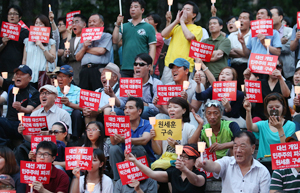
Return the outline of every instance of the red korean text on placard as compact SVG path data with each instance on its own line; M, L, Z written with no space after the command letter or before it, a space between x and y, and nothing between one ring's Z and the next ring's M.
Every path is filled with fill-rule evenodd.
M45 135L43 136L31 136L31 152L32 150L35 154L36 153L36 149L39 143L43 141L51 141L56 144L56 139L55 135Z
M140 169L133 164L133 163L129 161L125 161L116 164L119 174L122 184L123 185L130 184L132 179L138 180L139 181L149 178L147 175L140 171ZM143 156L136 159L141 162L144 165L148 166L148 162L146 156Z
M22 124L25 128L24 132L23 130L23 135L33 135L40 134L41 128L45 128L44 127L48 128L46 116L23 116L22 119Z
M249 102L254 103L263 103L262 94L261 81L257 81L245 80L245 87L246 95L249 100Z
M224 97L230 101L236 101L237 87L237 81L217 81L213 82L212 100L217 100L221 101L223 97Z
M19 25L6 22L3 21L2 23L0 37L5 37L5 36L9 38L9 39L14 41L18 41L19 39L21 28L21 26Z
M271 155L272 165L272 170L278 169L295 168L300 167L300 154L299 150L300 146L300 142L292 142L288 143L270 144Z
M67 28L72 25L72 23L74 15L79 14L82 12L79 10L77 11L73 11L66 14L66 28Z
M261 54L251 53L249 61L249 67L251 71L251 72L255 73L266 74L272 74L272 73L276 68L278 57L279 56Z
M209 152L210 148L206 148L204 152L203 153L203 160L207 160L206 159L213 161L217 160L216 155L216 153L215 152L211 153ZM213 173L212 172L208 172L206 171L202 168L200 168L199 171L205 172L206 175L208 179L209 178L213 177Z
M88 90L81 89L80 92L80 99L79 106L83 108L89 107L92 111L98 111L99 106L101 97L101 93Z
M300 12L297 12L297 29L300 29Z
M82 30L81 39L80 43L82 43L87 40L93 41L96 40L100 40L103 33L104 27L92 27L94 28L90 27L92 28L83 28Z
M129 131L128 129L125 133L125 150L127 154L131 153L131 128Z
M142 82L142 78L121 78L120 81L120 97L128 97L128 93L133 96L136 97L143 97Z
M22 26L20 27L28 30L29 30L28 26L21 20L18 22L18 25Z
M203 61L206 62L210 62L214 49L215 46L213 45L200 42L198 42L194 40L192 40L191 43L191 45L189 53L189 57L194 58L199 58Z
M56 105L60 108L64 107L63 106L63 104L61 102L61 97L57 97L55 101L55 105Z
M31 184L36 181L38 181L42 183L43 184L49 184L51 173L51 169L52 163L43 163L39 162L23 161L21 159L20 166L20 182L22 183Z
M181 85L157 85L157 95L159 99L157 103L159 105L167 105L167 104L169 100L170 99L174 97L181 97L181 91L183 90L183 86Z
M93 148L91 147L66 147L65 150L65 154L66 170L72 170L76 167L78 166L82 169L80 170L91 170L92 166L93 154Z
M263 20L257 20L251 21L251 31L252 37L256 37L259 34L261 34L265 36L273 36L273 20L271 19L267 19Z
M105 131L105 135L108 136L114 136L114 134L118 134L124 136L125 136L126 131L128 130L130 131L131 129L130 124L130 120L129 116L120 116L108 115L104 115Z
M51 28L49 27L44 27L30 26L29 39L29 41L34 42L39 41L43 43L49 43L50 34L51 32Z

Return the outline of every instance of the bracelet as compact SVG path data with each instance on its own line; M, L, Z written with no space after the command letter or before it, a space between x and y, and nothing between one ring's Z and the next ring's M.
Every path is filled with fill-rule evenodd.
M284 134L283 134L279 136L281 138L286 135Z
M202 71L204 72L208 70L208 67L207 67Z
M114 24L114 26L120 28L120 25L117 25L116 21Z
M54 23L50 21L50 24Z

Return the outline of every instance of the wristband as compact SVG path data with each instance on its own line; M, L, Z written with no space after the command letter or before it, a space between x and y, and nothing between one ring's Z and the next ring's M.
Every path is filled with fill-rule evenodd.
M202 71L204 72L208 70L208 67L207 67Z

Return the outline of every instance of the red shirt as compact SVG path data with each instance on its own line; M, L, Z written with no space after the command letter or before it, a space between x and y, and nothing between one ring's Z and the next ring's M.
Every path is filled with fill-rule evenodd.
M155 59L153 65L156 65L160 55L162 49L164 45L163 36L162 38L161 33L156 33L156 37L157 41L156 46L156 50ZM155 69L154 74L159 75L159 65L157 65Z

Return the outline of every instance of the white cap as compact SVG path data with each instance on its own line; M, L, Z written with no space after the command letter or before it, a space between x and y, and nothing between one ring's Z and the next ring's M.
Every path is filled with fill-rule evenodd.
M42 86L39 90L40 93L42 89L44 89L52 93L56 93L54 94L58 95L58 91L57 91L56 87L55 87L52 85L46 85Z

